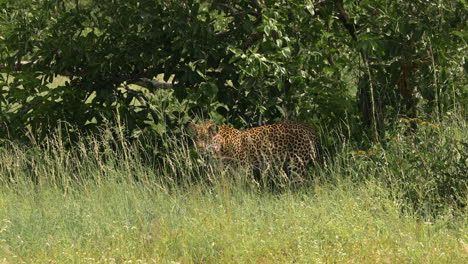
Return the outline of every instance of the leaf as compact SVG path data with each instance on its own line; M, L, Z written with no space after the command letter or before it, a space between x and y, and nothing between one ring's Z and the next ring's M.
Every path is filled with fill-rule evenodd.
M281 53L284 57L289 58L291 55L291 49L288 47L286 47L282 49L281 52Z
M306 9L312 17L313 16L315 15L315 11L314 6L310 1L306 1L308 2L305 6Z

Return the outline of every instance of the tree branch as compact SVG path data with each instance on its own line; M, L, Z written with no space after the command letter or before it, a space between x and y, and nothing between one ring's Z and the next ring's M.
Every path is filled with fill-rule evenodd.
M342 23L345 28L346 28L353 39L355 41L357 41L356 30L356 26L352 23L348 22L350 21L349 17L346 12L343 6L343 0L334 0L335 5L338 11L338 17L339 19Z
M173 84L171 83L158 81L147 78L140 78L139 81L131 82L129 83L131 84L135 84L146 88L150 88L147 86L151 86L152 88L159 89L169 89L173 87Z
M13 71L20 71L25 67L32 66L36 65L37 61L21 61L19 62L12 66L14 67L10 67L7 65L1 65L0 63L0 70L7 69L9 69Z

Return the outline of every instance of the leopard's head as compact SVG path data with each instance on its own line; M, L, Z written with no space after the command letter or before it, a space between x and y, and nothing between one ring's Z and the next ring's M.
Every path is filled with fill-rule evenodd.
M204 151L213 151L218 152L220 149L220 145L217 139L218 125L209 122L207 123L199 124L189 123L188 127L188 131L197 149Z

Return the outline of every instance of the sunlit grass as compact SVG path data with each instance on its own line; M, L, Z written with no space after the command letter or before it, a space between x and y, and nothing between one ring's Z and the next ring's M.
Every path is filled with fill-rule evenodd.
M0 254L9 262L21 261L39 263L54 261L65 263L76 261L103 262L138 260L157 263L170 261L211 263L228 262L292 262L307 263L352 262L365 263L398 262L465 263L468 256L466 245L468 229L465 221L448 216L443 217L432 223L421 221L415 216L401 214L397 205L381 196L381 187L372 184L356 186L344 182L335 187L320 187L313 191L289 192L274 195L266 193L241 191L232 186L230 190L217 189L210 192L198 185L185 192L165 193L161 191L150 191L136 184L109 182L99 185L89 186L72 194L65 195L57 189L48 189L38 192L23 190L19 193L12 190L4 190L1 194L2 231L0 237Z
M72 148L65 148L66 137L52 136L41 147L32 143L27 146L3 140L0 148L0 263L264 263L468 263L468 220L465 210L448 207L434 216L426 216L409 209L398 194L405 189L374 176L359 174L370 170L372 158L357 156L345 147L325 169L312 168L309 182L273 189L260 186L245 172L227 170L201 156L194 155L190 148L176 139L167 139L170 145L162 163L153 162L144 158L146 154L138 151L142 146L113 139L108 128L100 138L85 137ZM390 175L392 166L380 170Z

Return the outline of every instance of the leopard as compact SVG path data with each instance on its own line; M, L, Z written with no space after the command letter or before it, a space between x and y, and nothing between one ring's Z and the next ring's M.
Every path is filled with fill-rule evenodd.
M212 153L225 164L231 167L244 167L263 170L267 167L274 163L280 163L285 169L288 176L293 174L302 178L305 176L309 165L318 162L320 145L316 130L312 126L299 122L286 120L277 123L240 130L227 125L218 125L210 122L199 124L189 123L192 136L196 149L206 152Z

